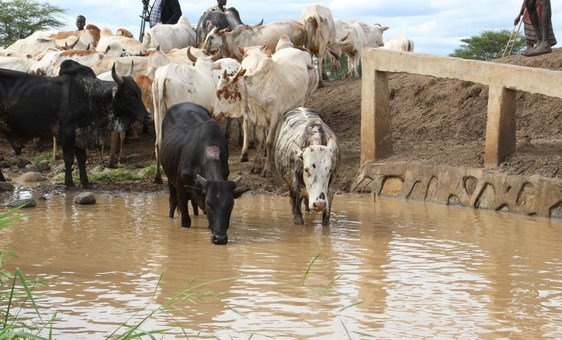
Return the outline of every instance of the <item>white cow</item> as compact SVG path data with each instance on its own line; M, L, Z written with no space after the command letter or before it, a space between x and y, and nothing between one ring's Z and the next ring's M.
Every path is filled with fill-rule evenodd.
M379 47L384 45L382 36L384 31L388 30L388 27L384 27L379 24L374 24L371 26L355 20L350 23L347 23L337 19L336 24L337 40L341 47L341 50L348 55L348 76L352 76L359 77L359 68L360 54L363 49L367 47Z
M95 25L88 25L86 30L78 31L37 31L25 38L18 40L4 50L7 53L16 53L28 56L36 56L47 51L52 50L68 49L70 48L78 50L94 47L99 39L100 31Z
M143 47L140 42L133 38L121 35L113 35L112 30L106 27L101 30L100 37L99 41L96 48L96 51L105 53L109 56L115 57L126 56L138 56L145 55L146 51Z
M247 161L248 157L249 124L253 126L257 152L254 162L253 173L261 173L266 177L271 176L273 157L273 147L278 126L283 114L289 110L304 104L308 85L308 66L305 62L304 51L293 48L283 48L277 52L270 58L262 52L256 49L242 61L241 67L234 77L223 76L218 85L216 93L217 99L214 110L214 115L218 120L225 116L234 117L244 116L244 145L242 150L241 161ZM264 151L264 141L267 154L267 158L264 165L263 159ZM246 70L245 65L252 65L253 69ZM257 58L258 62L247 60Z
M26 58L24 59L16 57L6 57L0 56L0 68L13 70L23 72L28 72L30 68L34 63L34 61L30 59Z
M384 47L382 48L389 49L399 51L410 52L414 52L414 42L408 38L402 35L398 35L389 40L384 41Z
M191 56L195 65L185 64L168 64L157 69L154 78L152 85L153 107L153 113L155 128L155 150L157 167L155 177L155 182L161 182L160 159L160 147L162 143L162 122L167 111L172 105L188 101L200 105L211 113L215 105L216 97L215 93L216 85L215 81L217 72L223 72L232 73L237 70L239 65L233 64L234 60L220 60L213 62L211 58L206 56L197 58ZM215 70L215 76L213 76L213 70Z
M163 52L168 52L176 48L181 49L190 46L195 46L195 31L193 30L189 21L186 16L181 16L176 24L158 24L156 25L146 32L143 38L142 46L147 50L151 48L158 48Z
M318 59L318 68L320 75L320 84L323 82L321 77L324 72L324 65L325 59L332 55L337 61L341 53L341 48L337 42L336 35L335 23L332 15L330 9L324 6L316 5L312 5L304 10L300 18L300 22L306 27L306 38L305 47L315 55Z
M49 51L40 56L36 57L34 64L29 68L29 73L41 75L54 76L58 75L61 63L68 58L87 66L91 65L105 58L105 54L89 50L68 50L66 51Z
M310 109L300 107L286 113L275 149L275 162L277 171L289 188L291 205L295 224L304 224L301 209L301 203L304 198L307 210L312 210L323 213L322 225L327 226L330 222L330 214L334 192L333 185L336 176L339 160L339 152L335 134L321 119L318 112Z

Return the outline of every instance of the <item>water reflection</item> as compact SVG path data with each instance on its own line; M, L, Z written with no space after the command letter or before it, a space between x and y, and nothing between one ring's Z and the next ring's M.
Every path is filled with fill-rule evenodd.
M369 335L379 338L416 337L562 337L562 263L560 259L562 223L508 214L386 200L373 204L370 197L335 197L331 227L323 228L319 216L305 215L305 226L293 226L287 197L246 196L237 201L232 217L229 246L212 246L205 216L194 218L192 229L179 228L179 219L167 219L167 197L163 195L127 195L122 197L99 197L96 206L74 206L70 198L55 196L26 212L30 217L18 226L0 230L0 248L17 250L22 257L8 263L20 267L29 275L45 278L49 285L37 292L39 305L49 313L59 312L55 330L58 335L99 338L107 336L130 318L129 323L139 322L151 311L164 306L167 312L157 314L141 326L144 330L167 329L166 337L180 337L184 330L189 335L248 337L252 334L273 337L361 337Z

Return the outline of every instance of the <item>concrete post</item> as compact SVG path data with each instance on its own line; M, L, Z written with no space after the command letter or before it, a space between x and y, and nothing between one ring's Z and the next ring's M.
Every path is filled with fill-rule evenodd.
M488 109L485 148L485 159L484 163L485 167L490 168L496 167L516 150L516 91L508 89L500 85L494 84L489 87Z
M374 60L371 58L365 58L363 70L362 83L361 122L361 166L369 161L379 160L392 154L393 150L390 122L390 98L388 82L388 73L385 72L375 71Z

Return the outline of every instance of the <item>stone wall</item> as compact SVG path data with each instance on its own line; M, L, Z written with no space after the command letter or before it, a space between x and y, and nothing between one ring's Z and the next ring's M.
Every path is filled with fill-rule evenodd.
M562 180L533 176L528 177L520 176L514 176L483 169L469 169L444 166L430 166L412 163L395 163L391 164L370 162L366 164L352 186L352 191L365 192L370 192L377 196L386 196L435 203L509 212L553 218L562 219Z

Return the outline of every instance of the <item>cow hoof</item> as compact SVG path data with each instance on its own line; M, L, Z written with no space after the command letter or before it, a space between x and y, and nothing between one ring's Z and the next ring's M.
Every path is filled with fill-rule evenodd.
M189 224L184 224L186 225L182 224L182 228L190 228L191 227L191 223L187 223Z
M247 153L242 155L241 154L240 162L248 162L249 160L248 154Z
M157 184L163 184L162 178L160 177L155 177L154 179L154 183Z
M299 216L294 218L294 224L297 225L304 225L304 221L302 216Z
M250 173L255 174L260 174L262 172L261 168L260 168L256 166L255 166L251 169Z

